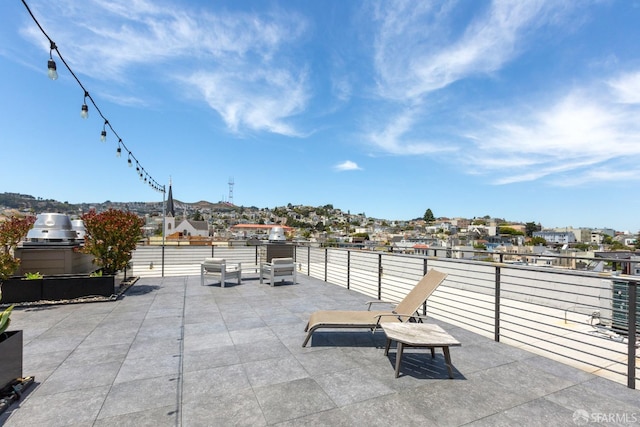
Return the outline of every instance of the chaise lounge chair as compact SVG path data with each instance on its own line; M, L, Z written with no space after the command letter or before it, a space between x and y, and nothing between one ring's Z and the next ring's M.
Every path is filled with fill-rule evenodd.
M369 302L369 310L355 311L340 311L336 310L322 311L317 311L311 314L306 329L307 335L302 347L306 346L314 331L320 328L365 328L375 330L382 322L403 322L411 320L416 314L418 309L444 280L447 274L431 269L392 311L370 311L371 304L379 301Z

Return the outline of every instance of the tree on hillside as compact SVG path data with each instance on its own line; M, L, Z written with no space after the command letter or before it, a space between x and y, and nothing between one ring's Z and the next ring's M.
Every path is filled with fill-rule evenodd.
M517 235L523 235L524 233L515 229L512 227L506 226L502 226L502 224L499 228L499 234Z
M541 226L539 226L534 222L528 222L526 223L525 224L525 232L527 237L532 237L533 233L533 232L540 231Z
M537 236L532 238L525 244L532 246L545 246L547 245L547 241L543 237Z
M427 223L431 223L435 221L435 218L433 213L431 209L429 207L425 212L423 218Z

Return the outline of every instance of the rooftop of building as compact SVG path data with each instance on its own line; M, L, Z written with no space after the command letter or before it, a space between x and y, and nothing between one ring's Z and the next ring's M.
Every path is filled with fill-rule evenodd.
M300 274L297 283L272 287L249 275L239 284L201 286L199 275L140 279L120 299L111 302L22 307L14 311L12 328L24 330L24 374L35 376L35 384L0 419L0 423L10 427L41 425L142 425L167 426L228 425L429 425L448 426L471 425L569 425L614 419L619 423L640 418L640 393L620 384L431 318L463 344L450 349L455 377L449 380L441 351L434 358L424 349L406 350L400 378L394 378L395 351L384 356L384 333L361 330L317 330L310 345L303 349L304 329L310 313L319 309L361 309L368 296Z

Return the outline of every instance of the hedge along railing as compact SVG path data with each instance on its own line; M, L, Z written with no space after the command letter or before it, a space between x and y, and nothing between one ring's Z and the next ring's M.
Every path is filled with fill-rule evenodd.
M634 388L638 374L636 359L638 276L616 276L611 274L537 267L439 257L431 257L346 249L297 246L294 250L294 257L301 273L379 299L398 303L431 267L449 274L447 278L422 308L425 314L492 338L592 372L597 371L620 382L625 378L628 388ZM264 260L265 248L260 246L210 247L166 246L165 270L185 274L183 270L193 267L194 271L187 274L199 274L199 265L205 257L218 257L251 265ZM133 259L134 276L138 262L144 266L153 257L159 259L160 247L142 247L135 251Z

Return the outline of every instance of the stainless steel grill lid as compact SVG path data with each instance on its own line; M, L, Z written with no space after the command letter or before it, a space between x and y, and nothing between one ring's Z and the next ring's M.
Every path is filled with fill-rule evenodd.
M35 222L33 228L29 230L26 237L27 241L36 242L72 242L76 240L78 235L72 228L71 222L68 216L64 214L54 213L38 214Z

